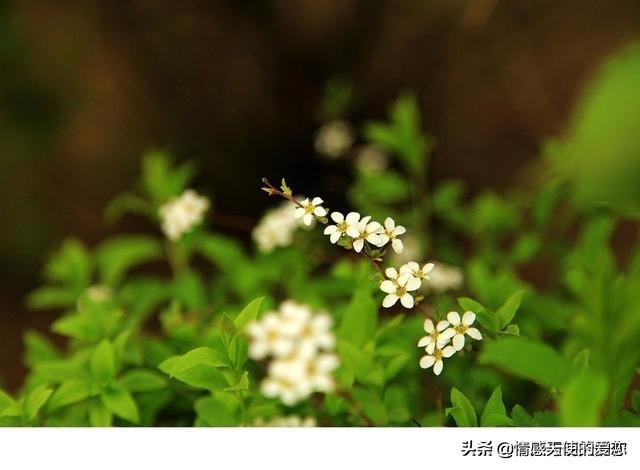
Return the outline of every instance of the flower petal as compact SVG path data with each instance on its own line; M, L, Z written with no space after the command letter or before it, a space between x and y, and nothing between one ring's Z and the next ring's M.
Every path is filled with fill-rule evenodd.
M313 221L313 215L308 213L305 213L303 217L303 223L306 225L311 225Z
M385 273L386 276L391 279L395 279L398 277L398 273L396 269L392 267L388 267L390 268L386 268Z
M361 252L364 246L364 240L360 239L358 239L353 242L353 247L356 252Z
M319 217L323 217L326 216L327 212L327 211L325 208L321 207L316 207L314 210L314 214Z
M381 283L380 288L383 292L388 293L388 294L395 293L397 289L396 286L393 281L389 280L386 280Z
M392 247L395 252L399 254L403 252L404 248L402 240L395 238L392 242Z
M440 332L444 331L445 329L449 327L450 323L449 322L445 320L440 320L442 321L439 321L436 327L437 331Z
M405 287L407 291L414 291L420 288L421 284L421 280L419 278L413 277L411 278L410 278Z
M456 334L453 338L452 343L453 343L453 347L458 351L462 350L464 348L465 340L465 339L464 335L460 334Z
M344 220L344 215L339 212L332 212L330 216L332 220L339 224L340 222L341 224Z
M459 325L461 321L460 316L457 312L453 311L448 313L447 318L450 323L455 326Z
M466 332L470 337L476 340L482 340L482 336L480 332L477 328L475 328L471 327L473 328L468 328Z
M425 350L427 353L428 354L433 355L436 346L436 342L432 342L426 346Z
M383 300L383 307L388 308L392 307L397 302L398 298L398 296L394 294L388 294Z
M324 229L323 233L326 235L329 235L335 233L337 230L337 226L333 225L329 225Z
M420 367L424 369L426 369L432 366L435 362L435 357L428 355L424 355L420 360Z
M422 273L425 275L429 274L435 268L435 264L433 263L426 263L422 268Z
M357 224L360 219L360 214L357 212L349 212L346 216L345 221L346 219L347 224Z
M425 331L428 333L432 333L434 329L434 324L432 320L430 319L426 319L423 326Z
M419 341L417 346L420 347L425 347L431 343L432 341L432 340L431 336L423 336ZM264 357L264 356L265 355L261 356Z
M456 349L452 346L447 346L442 349L442 356L448 358L452 356L456 353Z
M443 361L440 359L435 362L433 369L434 374L439 376L443 369Z
M323 203L324 201L319 197L314 197L311 202L313 205L317 206Z
M355 226L349 226L346 231L346 234L352 238L356 238L358 237L360 233L357 227Z
M476 314L474 312L470 311L466 311L463 316L462 319L462 323L467 326L473 324L476 318Z
M394 230L395 226L395 222L392 218L388 217L387 217L384 222L384 227L390 232L392 232Z
M331 234L330 239L331 243L335 244L339 240L341 236L340 232L337 231Z
M299 218L305 215L306 212L305 209L298 207L294 210L294 216L295 218Z
M406 308L412 308L414 305L414 299L412 295L408 293L405 293L401 298L401 304Z
M397 235L401 235L405 233L406 233L406 229L404 226L400 225L399 225L395 227L394 232Z

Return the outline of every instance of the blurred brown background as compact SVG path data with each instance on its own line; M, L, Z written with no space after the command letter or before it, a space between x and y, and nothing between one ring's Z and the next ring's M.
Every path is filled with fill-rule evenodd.
M132 221L110 228L103 223L102 210L112 195L130 186L137 174L140 152L155 146L167 149L180 159L194 158L202 171L196 186L213 196L217 211L255 221L268 203L258 189L259 177L284 175L310 193L321 187L327 177L349 175L346 165L330 165L314 156L311 137L318 126L317 113L326 80L338 76L352 81L357 88L353 120L384 117L388 104L403 90L412 89L419 96L425 127L438 138L430 178L461 177L474 188L507 186L517 182L521 169L538 154L544 138L563 133L580 91L605 57L640 36L640 1L629 0L596 1L536 0L285 0L160 2L148 0L112 1L14 1L0 1L0 381L11 389L19 386L23 372L19 359L24 328L45 329L54 315L24 309L23 296L37 284L42 262L64 235L71 234L93 244ZM235 229L234 234L248 238L248 232Z

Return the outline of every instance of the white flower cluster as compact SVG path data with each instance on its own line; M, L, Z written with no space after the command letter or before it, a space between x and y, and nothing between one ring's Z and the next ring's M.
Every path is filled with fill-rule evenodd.
M168 239L175 242L203 221L204 215L210 206L209 200L192 189L186 189L180 196L169 201L160 208L159 213L162 224L162 229Z
M324 202L320 197L315 197L310 200L307 198L300 202L300 206L295 208L294 215L295 218L301 218L303 223L308 226L312 224L316 217L321 218L326 216L327 210L320 205Z
M314 313L309 307L289 300L282 303L279 310L266 313L260 320L249 325L248 332L250 337L249 356L256 360L271 358L268 368L268 375L261 384L262 393L268 397L277 397L286 405L291 406L315 392L329 392L335 387L332 373L339 365L338 357L332 352L335 346L335 337L331 331L332 319L330 315L324 312Z
M255 420L253 424L254 427L317 427L317 422L315 418L311 416L307 417L303 417L296 415L288 415L286 416L278 416L274 417L269 420L259 419Z
M295 231L300 227L302 221L294 216L296 209L288 202L284 202L281 206L266 213L252 232L252 236L261 251L265 252L269 252L278 247L283 247L291 245Z
M371 216L361 217L359 213L355 212L350 212L345 216L339 212L332 212L330 217L336 224L329 225L324 229L324 234L329 236L331 243L336 244L341 238L345 237L349 239L354 250L359 253L363 250L365 241L376 247L381 248L390 243L393 249L398 253L402 252L403 248L403 243L398 237L406 232L405 227L396 224L392 218L388 217L385 219L384 226L375 221L371 221Z
M383 307L389 308L395 305L399 299L404 308L412 308L416 302L413 293L421 287L423 280L429 280L429 274L434 268L434 263L426 263L421 268L417 262L410 262L401 266L399 271L392 267L386 269L385 272L386 279L380 285L380 289L387 294L383 300Z
M433 370L434 374L439 375L443 369L443 358L448 358L464 348L466 335L475 340L482 340L482 336L480 332L477 328L471 326L474 322L476 317L476 313L469 311L465 312L461 318L458 312L452 311L447 316L447 320L442 320L435 325L431 319L424 320L424 328L427 335L421 338L418 343L418 347L425 348L426 355L421 358L420 363L421 368L426 369L433 366Z

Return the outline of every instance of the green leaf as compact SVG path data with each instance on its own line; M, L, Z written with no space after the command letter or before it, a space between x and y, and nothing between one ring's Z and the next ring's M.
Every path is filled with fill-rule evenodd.
M457 299L459 305L466 311L471 311L475 313L479 324L485 329L492 332L495 332L499 330L499 320L496 314L488 309L478 302L472 299L466 297L462 297Z
M604 375L593 372L586 372L573 378L569 383L560 400L560 413L563 426L570 426L574 427L581 426L589 427L598 426L601 420L600 411L607 397L608 391L608 381Z
M45 275L48 280L65 286L74 288L77 293L89 286L91 276L92 266L90 255L87 249L79 240L69 239L64 241L57 253L50 260L45 269Z
M358 380L366 384L381 386L384 381L384 375L383 371L374 365L372 357L353 345L344 341L339 341L337 347L338 352L344 366L354 374Z
M480 362L486 364L494 364L512 373L533 381L549 388L562 386L569 378L571 371L571 363L548 345L519 337L509 337L486 344L480 356Z
M32 367L37 363L45 362L46 361L59 359L60 355L56 349L51 343L51 342L42 335L34 331L28 331L24 336L24 340L26 352L26 361L28 365Z
M258 313L264 299L264 297L258 297L249 303L238 315L235 319L234 323L238 331L242 331L249 323L256 320Z
M574 371L574 373L579 374L586 372L589 366L590 350L588 349L582 349L574 358L572 364Z
M474 427L478 426L476 413L471 403L466 396L455 387L451 391L451 401L454 408L448 409L449 412L454 418L458 427Z
M194 174L194 167L189 163L185 163L180 166L173 166L171 159L168 154L160 150L151 150L144 154L142 162L143 187L148 195L158 201L164 201L168 199L179 195L188 185Z
M29 393L26 398L24 404L24 414L28 420L32 420L37 416L38 412L47 401L51 395L53 391L44 384L39 386Z
M461 297L457 299L460 306L465 310L470 311L477 312L484 309L484 306L478 302L470 298L465 297Z
M500 387L496 387L486 404L480 419L481 426L485 427L501 425L497 423L509 423L510 421L506 414L506 409L502 400L502 392ZM503 416L506 419L502 419Z
M202 347L193 350L182 356L176 356L168 359L161 363L159 367L165 373L191 386L211 390L220 390L226 388L230 385L222 372L218 368L227 366L227 363L219 352L210 348Z
M357 347L361 347L366 342L370 340L373 336L375 331L377 318L378 306L371 294L370 289L367 287L356 290L353 295L350 302L343 313L338 331L338 338L344 340Z
M132 392L146 392L161 389L167 387L167 380L159 374L150 370L142 369L134 369L122 374L118 381L119 385L125 390Z
M92 403L89 409L89 421L92 427L108 427L112 426L113 416L112 412L100 401L96 401Z
M30 309L37 310L65 308L74 305L79 295L79 290L62 287L44 286L30 293L27 298L27 304Z
M115 360L113 348L111 342L108 340L102 340L95 349L92 355L90 364L92 377L97 383L106 383L111 381L115 374Z
M386 409L378 393L358 387L352 390L352 394L358 404L363 410L365 415L377 426L383 426L387 424L388 420Z
M100 397L103 403L112 413L121 418L136 424L139 422L139 414L137 404L129 392L117 387L110 387L101 391Z
M496 311L499 321L500 329L504 329L511 322L520 306L524 292L525 291L519 291L508 298L507 301Z
M91 385L89 381L84 379L73 379L62 383L62 385L56 389L50 398L47 404L47 409L50 413L63 407L83 401L91 396Z
M102 282L107 285L116 285L120 283L125 273L132 268L144 263L158 259L162 257L163 251L162 245L159 240L149 237L141 235L130 235L128 236L122 236L104 243L96 250L96 259Z
M3 416L5 411L6 410L14 406L15 406L16 402L13 398L1 389L0 390L0 416Z
M228 394L217 393L210 397L200 399L195 402L194 408L201 423L207 426L229 427L238 425L237 412L237 408L239 404L235 398Z

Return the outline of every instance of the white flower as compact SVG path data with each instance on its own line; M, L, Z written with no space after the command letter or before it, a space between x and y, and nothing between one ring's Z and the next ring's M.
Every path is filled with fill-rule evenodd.
M376 221L370 221L371 217L368 216L363 218L358 222L357 227L358 235L354 237L353 235L354 231L349 227L350 232L346 232L354 238L353 247L356 252L361 252L364 246L364 242L366 241L376 246L381 246L380 231L382 230L382 226Z
M330 242L334 244L341 238L341 236L346 234L350 226L356 225L360 218L360 215L356 212L349 212L346 217L342 214L338 212L332 212L330 216L332 220L337 224L333 225L328 225L324 230L324 234L330 236Z
M162 224L162 230L170 241L178 241L183 235L191 230L202 222L205 213L209 208L210 204L207 198L199 195L193 189L187 189L177 198L173 199L166 203L160 208L159 213Z
M411 308L414 306L414 297L409 293L420 288L421 282L418 278L413 277L409 275L400 275L395 278L393 278L383 281L380 286L380 289L387 294L383 300L383 307L388 308L393 306L399 300L404 307ZM388 269L386 275L394 273Z
M307 417L303 417L296 415L289 415L287 416L276 416L267 421L261 418L257 419L253 422L252 426L257 427L313 427L317 426L316 418L311 416Z
M331 331L332 319L328 313L322 312L315 313L307 306L289 300L282 303L277 312L268 312L260 320L250 324L247 331L250 337L249 354L254 359L260 360L268 356L273 357L267 368L268 375L261 384L262 393L266 396L279 398L284 404L291 406L315 392L327 392L334 388L333 370L338 366L338 357L331 352L335 346L335 337Z
M431 319L426 319L424 323L424 329L428 334L419 340L418 347L425 347L425 351L429 354L433 354L436 346L442 347L448 342L450 338L442 338L441 333L449 327L450 323L444 319L435 325Z
M249 353L250 357L256 360L260 360L270 355L277 357L282 357L288 355L293 351L295 344L293 340L288 336L282 334L283 321L277 313L273 312L269 312L264 315L260 322L254 322L249 325L247 329L250 339Z
M442 358L448 358L452 356L456 351L454 347L449 345L444 347L442 347L436 344L433 352L422 357L420 361L420 368L426 369L433 366L433 371L435 375L440 375L443 369L443 363Z
M450 339L452 338L453 347L458 351L464 348L465 342L465 335L477 340L482 340L482 336L479 330L470 326L475 322L476 315L474 312L468 311L465 312L461 319L459 314L453 310L447 316L448 321L450 322L452 326L443 332L442 336Z
M352 127L346 122L341 120L337 120L325 124L319 129L315 136L314 147L317 153L321 155L336 159L342 156L350 149L353 144L354 139Z
M463 272L459 267L453 266L438 262L434 269L429 275L429 280L423 285L427 288L437 293L441 293L452 290L457 290L462 287L464 280Z
M400 267L400 274L408 274L422 280L423 279L429 279L429 273L434 269L435 265L432 263L428 263L424 264L421 268L417 262L411 261Z
M315 217L322 217L326 216L327 212L326 208L321 207L323 200L318 197L314 197L311 201L307 198L300 202L301 207L297 207L295 210L294 215L297 218L302 218L304 225L311 225Z
M252 236L261 251L265 252L269 252L278 247L285 247L291 245L295 231L301 226L303 220L294 218L295 207L290 202L284 202L281 206L266 213L252 232Z
M386 245L390 240L392 245L393 250L397 253L401 253L403 250L403 242L397 237L402 234L406 233L406 227L399 225L396 226L395 222L391 217L386 217L384 224L384 231L380 235L380 246Z

